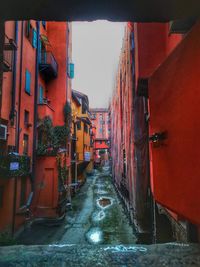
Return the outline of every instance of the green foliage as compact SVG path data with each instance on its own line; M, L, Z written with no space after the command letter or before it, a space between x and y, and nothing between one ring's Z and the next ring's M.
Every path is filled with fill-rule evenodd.
M40 122L41 124L39 129L38 138L38 143L37 154L41 156L42 155L47 155L51 156L52 155L56 155L59 148L65 148L70 136L70 127L67 127L67 125L53 127L52 119L48 116L47 116L41 121ZM66 106L66 110L70 107ZM67 114L69 115L69 109Z
M70 130L67 127L63 126L56 126L55 128L54 126L53 133L53 147L56 148L65 147L70 134Z
M68 170L66 164L66 156L65 154L64 162L61 161L61 157L59 154L57 157L57 163L58 177L59 187L59 191L61 191L65 190L64 184L65 186L68 176L67 176L68 174Z
M100 151L99 149L99 155L101 155L105 154L105 150L101 149Z
M11 154L4 156L0 156L0 177L4 178L15 177L24 176L28 176L30 173L30 157L29 157L25 155L20 155ZM17 170L10 170L10 164L13 162L18 162L19 164L19 169Z
M69 128L71 127L72 117L72 111L71 106L69 102L65 102L67 103L65 104L63 110L65 122Z

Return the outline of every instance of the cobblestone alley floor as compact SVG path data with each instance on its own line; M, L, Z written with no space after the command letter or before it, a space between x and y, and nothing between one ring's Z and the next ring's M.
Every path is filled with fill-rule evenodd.
M107 244L111 245L126 244L135 244L136 240L133 229L129 224L129 221L125 213L122 205L117 195L112 182L108 167L104 167L101 171L96 170L92 176L88 176L86 182L77 194L72 200L72 210L68 211L66 217L61 225L57 226L37 225L33 225L30 229L26 229L22 235L18 238L18 244L87 244Z

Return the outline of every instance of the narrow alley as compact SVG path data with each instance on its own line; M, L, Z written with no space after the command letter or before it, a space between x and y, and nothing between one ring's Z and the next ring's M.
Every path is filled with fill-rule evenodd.
M35 223L31 228L27 228L19 238L17 241L18 244L26 244L30 245L37 244L57 244L61 245L70 244L108 244L112 245L127 244L132 244L136 243L136 239L133 227L131 226L123 205L119 197L116 192L112 182L112 177L110 173L109 167L102 167L101 170L94 170L93 174L88 176L84 185L72 200L72 205L63 221L55 223L46 221L41 224Z
M145 9L140 9L146 0L108 1L57 1L56 5L50 0L41 0L30 5L27 14L23 14L26 4L19 15L15 16L15 3L9 16L5 15L0 21L0 267L89 267L93 266L112 267L200 267L200 200L199 196L200 178L200 148L199 144L200 128L199 118L200 110L200 19L182 3L174 7L173 0L160 4L159 0L144 5Z

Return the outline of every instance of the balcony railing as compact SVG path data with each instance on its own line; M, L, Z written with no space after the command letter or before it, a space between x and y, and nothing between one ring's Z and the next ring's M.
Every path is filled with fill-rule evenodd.
M30 175L30 157L23 155L13 154L15 153L7 155L0 156L0 178L10 178L15 177L26 176Z
M3 71L6 72L12 71L13 66L14 52L17 48L17 47L13 39L9 39L5 34L4 48L3 53Z
M42 74L47 82L49 80L55 78L56 78L58 73L58 65L55 58L51 52L41 52L40 56L39 69Z
M47 116L51 117L51 119L53 119L54 109L52 109L50 105L44 101L43 103L39 103L38 106L38 116L41 120L42 119Z

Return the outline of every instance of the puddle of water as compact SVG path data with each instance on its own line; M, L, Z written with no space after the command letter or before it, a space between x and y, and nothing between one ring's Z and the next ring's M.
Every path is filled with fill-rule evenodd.
M107 191L98 189L96 192L97 194L102 195L109 193Z
M92 219L95 223L96 222L103 220L105 217L105 213L102 209L101 211L97 212L94 213L92 217Z
M97 244L102 243L103 239L103 232L99 229L101 228L95 227L93 228L92 228L87 232L86 237L88 241L89 242L93 244Z
M97 200L97 205L101 208L106 208L112 205L113 203L113 199L109 197L102 197L98 199Z
M117 245L119 246L110 246L109 248L109 246L104 249L105 251L110 250L113 252L138 252L136 251L142 252L146 252L147 250L147 248L139 246L128 246L128 247L121 245Z

